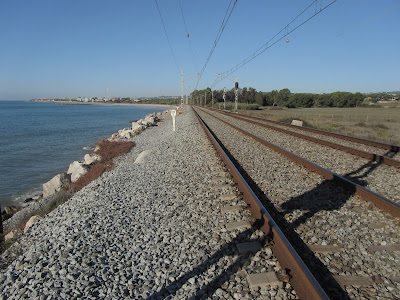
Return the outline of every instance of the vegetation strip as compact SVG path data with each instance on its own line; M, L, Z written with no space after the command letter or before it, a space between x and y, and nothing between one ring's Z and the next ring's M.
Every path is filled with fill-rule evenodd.
M226 112L222 112L231 117L253 124L274 130L300 138L319 144L350 153L351 154L355 155L380 163L396 167L400 167L400 161L376 154L356 149L324 140L305 135L295 132L276 127L262 123L257 122L238 115L232 114Z
M329 180L330 180L346 188L354 191L354 193L358 195L366 201L372 202L378 207L395 217L400 217L400 205L357 184L337 174L315 164L295 154L269 142L221 119L204 110L203 111L207 114L231 127L244 134L254 139L260 143L274 150L299 164Z
M265 122L279 125L287 127L319 134L323 135L337 138L366 145L371 146L382 149L387 150L390 152L396 153L400 151L400 146L388 144L380 142L369 140L364 139L346 135L326 131L312 128L308 127L302 127L289 124L277 121L266 119L242 115L240 116L246 117Z
M243 195L243 199L249 204L249 209L255 219L260 222L260 228L272 241L271 248L283 267L290 270L292 277L290 281L300 298L309 299L330 299L304 263L293 247L282 232L271 216L251 189L240 173L218 143L213 134L195 110L198 119L207 135L221 157L233 179L237 184L238 188Z

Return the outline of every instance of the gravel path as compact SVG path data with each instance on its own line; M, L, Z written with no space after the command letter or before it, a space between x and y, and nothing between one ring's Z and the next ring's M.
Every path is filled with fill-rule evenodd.
M226 177L217 184L208 161L216 158L191 109L182 115L177 117L177 132L172 132L172 122L168 116L158 127L150 128L134 139L137 145L129 154L117 159L116 168L106 173L78 192L68 201L43 218L13 244L9 252L20 254L7 269L0 272L0 299L36 298L41 299L66 299L82 297L90 299L118 299L123 298L146 299L187 299L191 298L254 299L295 299L296 295L290 285L283 283L265 288L250 289L246 279L248 273L274 271L278 273L282 271L271 250L265 246L253 256L239 256L236 246L239 242L262 239L262 233L254 229L228 231L224 228L228 222L239 220L251 220L248 212L221 215L221 208L226 204L218 200L221 194L236 192L234 187L220 189L215 187L222 182L231 183ZM133 163L142 151L148 151L143 163ZM232 204L245 205L241 199L235 199Z
M355 276L370 280L371 284L365 286L347 285L345 289L350 299L400 299L400 275L399 271L400 253L400 234L399 220L373 207L350 192L346 192L315 174L310 172L266 147L262 147L252 139L243 135L207 114L200 112L201 116L266 196L263 202L277 220L281 220L281 227L290 240L296 245L299 253L314 273L323 283L326 279L325 288L329 289L329 282L324 269L336 276ZM333 246L336 250L321 253L316 251L310 254L306 246ZM382 248L391 244L396 247L397 251L387 251ZM272 202L275 207L268 206L268 202ZM330 156L330 160L335 160L334 156ZM331 295L335 294L334 290Z
M369 161L363 158L335 149L301 139L239 120L228 116L224 114L216 114L217 117L227 121L234 125L244 129L268 141L323 167L349 179L395 202L400 203L400 170L397 168Z

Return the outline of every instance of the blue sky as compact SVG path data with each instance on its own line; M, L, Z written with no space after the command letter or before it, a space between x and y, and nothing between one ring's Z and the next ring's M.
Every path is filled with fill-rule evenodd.
M189 34L188 39L178 0L158 0L160 9L176 61L171 53L155 1L125 0L110 1L96 0L70 0L66 1L44 0L1 0L0 8L0 99L19 100L41 97L104 97L108 87L110 96L123 97L136 97L180 94L180 68L184 69L184 79L199 72L205 63L231 0L180 0ZM395 0L337 0L334 4L250 62L230 75L233 80L238 75L240 86L254 87L258 90L267 91L289 88L293 92L309 92L318 93L340 91L367 92L400 90L399 72L400 68L400 2ZM239 0L200 81L186 79L185 86L190 90L211 87L217 75L237 65L277 33L314 1L293 0L289 1ZM288 28L292 29L315 12L317 8L329 4L333 0L318 0L315 5ZM213 89L233 88L234 83L228 80L222 80Z

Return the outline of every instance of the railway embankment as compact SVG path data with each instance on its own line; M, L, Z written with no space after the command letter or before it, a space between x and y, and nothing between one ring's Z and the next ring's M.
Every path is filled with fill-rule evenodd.
M262 232L251 226L253 220L241 199L235 196L236 189L221 165L193 113L189 107L182 115L177 116L176 131L172 131L172 121L169 115L158 126L152 127L134 138L136 145L129 153L116 159L114 168L75 193L69 200L38 221L7 250L6 256L12 254L15 259L6 269L0 271L0 293L3 298L18 298L24 296L31 298L64 298L84 297L90 299L105 297L115 299L127 297L136 298L205 298L214 296L222 298L248 299L270 298L295 299L296 294L271 250L265 243ZM267 272L273 280L261 288L249 282L249 274Z

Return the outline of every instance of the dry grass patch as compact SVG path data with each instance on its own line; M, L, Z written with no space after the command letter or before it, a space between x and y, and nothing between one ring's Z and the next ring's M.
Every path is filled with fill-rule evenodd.
M114 166L112 159L119 156L127 153L135 146L135 142L115 141L101 140L97 145L97 149L94 153L100 155L102 159L91 167L86 174L81 177L76 181L70 184L69 188L74 192L78 191L91 182L99 177L105 172L112 170Z

